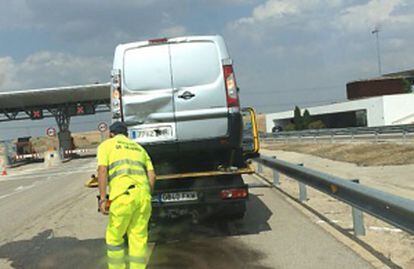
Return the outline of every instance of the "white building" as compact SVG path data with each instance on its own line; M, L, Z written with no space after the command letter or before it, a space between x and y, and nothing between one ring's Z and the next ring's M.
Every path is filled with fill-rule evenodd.
M361 126L366 126L370 127L391 125L406 124L414 123L414 93L408 93L406 94L400 94L381 96L349 101L314 107L302 108L302 114L305 109L309 111L313 120L322 120L327 128L339 128ZM266 117L266 128L267 132L272 132L272 127L277 126L284 127L291 122L294 116L294 111L289 111L267 114Z

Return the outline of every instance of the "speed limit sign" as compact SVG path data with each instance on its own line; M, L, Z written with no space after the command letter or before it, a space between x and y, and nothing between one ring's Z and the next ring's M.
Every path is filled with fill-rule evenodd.
M101 132L105 132L107 129L107 124L104 122L102 122L98 124L98 130Z
M47 136L52 137L56 135L56 129L52 127L50 127L46 129L46 132Z

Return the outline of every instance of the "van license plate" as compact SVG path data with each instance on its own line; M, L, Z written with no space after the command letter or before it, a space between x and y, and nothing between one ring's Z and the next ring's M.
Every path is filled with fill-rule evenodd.
M154 127L150 128L140 129L133 130L131 134L133 139L152 139L156 140L163 139L169 139L173 137L172 127L168 126L164 126L166 127Z
M166 193L162 193L161 196L161 202L175 202L194 201L198 199L198 197L197 192L192 191L190 192L184 192Z

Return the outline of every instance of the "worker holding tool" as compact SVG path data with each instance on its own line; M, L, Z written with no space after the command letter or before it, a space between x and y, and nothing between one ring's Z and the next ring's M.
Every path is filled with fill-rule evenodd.
M109 220L106 232L106 238L108 262L109 269L121 269L126 268L126 263L129 262L129 268L134 269L146 268L147 254L148 223L151 215L151 193L154 188L155 180L155 172L150 157L143 147L128 138L128 133L126 125L121 122L115 122L110 127L110 138L100 144L97 155L98 161L99 209L102 214L109 215ZM125 246L128 245L128 257L125 253ZM128 242L124 242L124 235L127 235ZM107 185L109 185L109 196L107 196Z

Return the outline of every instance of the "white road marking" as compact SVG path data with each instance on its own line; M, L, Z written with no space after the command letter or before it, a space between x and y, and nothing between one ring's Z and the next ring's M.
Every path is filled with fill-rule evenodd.
M323 220L316 220L315 223L320 224L324 224L327 222ZM339 223L339 221L337 220L329 220L329 222L334 223Z
M15 189L16 192L25 191L23 190L29 189L35 186L35 184L30 184L32 185L24 186L20 186L16 188Z
M35 187L36 183L35 185L36 182L30 185L26 186L20 186L16 188L15 189L13 192L0 196L0 200L4 199L18 193L20 193L24 191L32 188Z
M78 169L74 171L58 172L41 173L37 175L29 174L31 175L25 174L27 175L17 176L19 175L14 176L10 176L8 179L0 181L18 180L25 179L32 179L41 177L45 177L45 180L39 180L35 181L30 185L25 186L23 185L16 187L13 192L6 194L0 196L0 200L4 199L11 196L22 192L30 189L38 185L45 184L47 181L59 179L59 176L74 174L81 173L92 172L96 170L91 170L91 168L87 169L87 166L90 166L90 163L87 163L87 164L77 168ZM69 167L65 167L63 168L74 169L70 167Z
M402 230L397 228L380 227L374 226L369 226L368 229L371 230L381 232L393 232L398 233L402 232Z

